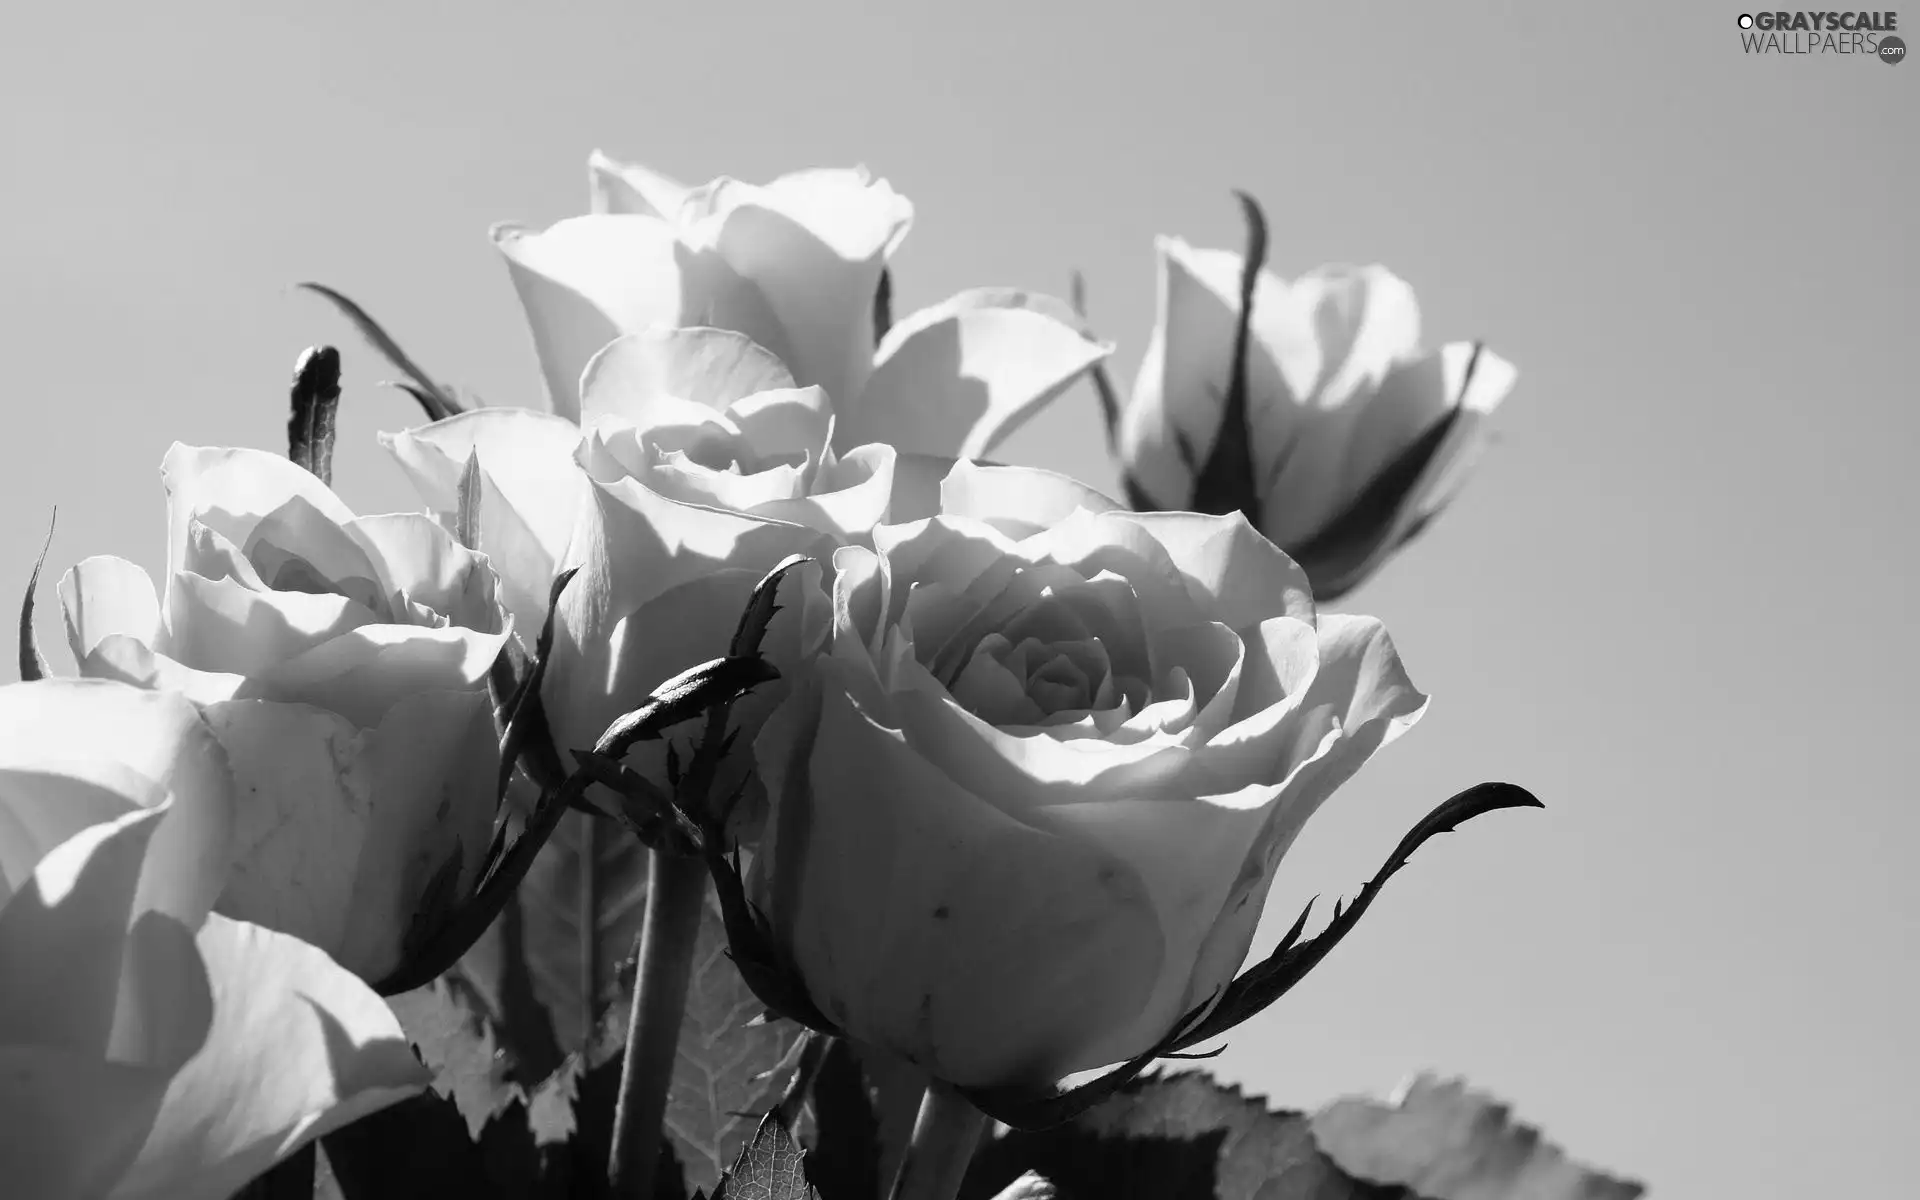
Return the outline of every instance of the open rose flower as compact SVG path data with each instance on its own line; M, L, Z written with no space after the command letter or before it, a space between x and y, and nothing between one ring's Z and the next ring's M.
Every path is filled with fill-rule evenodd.
M240 782L235 869L218 910L302 937L371 981L398 965L405 934L436 876L460 891L476 878L489 843L496 804L498 741L485 677L507 636L489 565L423 513L357 517L310 472L269 452L174 446L163 464L170 532L164 605L143 570L122 558L92 557L74 567L60 585L69 641L82 675L181 692L203 706Z
M579 419L582 373L592 356L616 336L658 326L716 326L743 333L786 363L798 385L822 388L837 412L833 447L843 452L875 441L888 443L907 453L983 455L1002 437L1110 352L1059 301L1010 290L968 291L905 317L876 343L875 302L888 258L906 234L913 212L910 202L862 168L804 170L756 186L724 177L691 189L641 167L618 164L596 153L591 161L594 211L536 232L505 224L494 231L527 314L554 414Z
M564 564L582 568L561 598L543 697L550 727L563 750L591 746L614 719L644 702L655 686L688 667L724 654L751 591L767 571L791 554L828 555L835 546L864 539L888 513L897 456L889 445L864 445L841 454L831 449L834 417L822 388L797 386L785 364L741 334L713 328L655 329L618 338L596 356L583 377L583 430L556 416L512 409L481 409L384 439L434 511L450 514L469 455L480 465L482 546L501 567L509 594L535 610L515 615L533 625L544 619L547 583ZM824 595L796 580L766 648L777 665L807 653L803 624L824 637ZM735 711L745 728L781 693L778 685L759 689ZM664 749L655 742L640 748L640 759Z
M1487 419L1515 382L1516 368L1480 344L1457 342L1423 351L1418 308L1411 287L1383 267L1322 266L1289 284L1260 270L1253 295L1246 356L1247 428L1222 428L1241 310L1242 256L1228 251L1194 249L1178 238L1160 238L1157 322L1121 427L1121 460L1137 507L1205 507L1203 472L1218 438L1247 437L1252 469L1251 496L1235 500L1261 530L1303 566L1323 602L1344 595L1377 570L1391 552L1421 530L1452 499L1485 438Z
M802 681L804 690L767 724L755 747L772 805L747 886L819 1012L846 1032L960 1086L1023 1086L1135 1055L1159 1043L1185 1014L1207 1003L1243 963L1279 859L1312 812L1375 751L1413 723L1425 707L1377 620L1316 614L1303 572L1239 516L1122 512L1055 475L961 464L946 478L938 517L876 528L872 545L836 551L831 642Z
M8 1195L45 1200L222 1200L295 1148L421 1090L429 1081L390 1010L371 990L318 949L279 932L208 912L226 883L240 798L222 747L193 705L182 697L94 680L48 680L0 687L0 927L0 1174Z

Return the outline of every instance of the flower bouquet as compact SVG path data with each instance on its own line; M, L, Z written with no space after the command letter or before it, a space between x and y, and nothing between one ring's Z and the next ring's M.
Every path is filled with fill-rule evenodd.
M1317 932L1304 912L1269 954L1247 961L1270 888L1303 824L1371 757L1415 725L1428 705L1379 620L1328 611L1446 507L1516 373L1479 342L1423 348L1412 290L1382 267L1319 267L1287 285L1266 270L1264 218L1249 197L1244 254L1161 240L1158 316L1132 396L1122 404L1080 300L983 287L894 319L889 259L914 218L907 199L860 168L690 186L594 155L590 212L541 230L495 229L547 388L543 404L489 406L431 376L354 300L312 283L395 369L427 420L380 439L419 492L419 512L359 516L330 486L342 358L318 346L296 364L286 450L174 446L161 466L168 529L164 578L117 558L81 558L56 589L77 677L56 677L33 638L34 583L21 613L20 682L0 691L0 1175L17 1197L886 1197L1635 1197L1641 1187L1576 1165L1464 1084L1421 1076L1393 1103L1342 1099L1314 1113L1277 1111L1172 1060L1202 1058L1322 962L1427 839L1494 811L1539 805L1518 785L1486 782L1439 803ZM1125 495L992 457L1021 422L1082 381L1097 390Z

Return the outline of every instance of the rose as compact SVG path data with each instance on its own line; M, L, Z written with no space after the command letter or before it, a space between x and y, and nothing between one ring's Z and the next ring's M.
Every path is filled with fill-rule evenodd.
M867 445L837 455L830 446L834 417L820 387L797 388L785 365L741 334L712 328L655 329L618 338L597 355L583 376L583 431L558 417L509 409L482 409L383 439L432 509L450 516L467 456L475 456L481 476L481 545L500 565L526 625L544 621L548 580L561 564L580 566L555 615L554 642L543 694L549 725L562 749L589 747L615 718L643 703L657 684L690 666L724 654L752 589L772 566L795 553L824 555L838 544L862 540L887 513L898 457L888 445ZM767 651L777 664L805 653L803 624L824 636L824 594L796 580L772 629ZM781 688L760 687L734 711L749 734ZM641 747L637 761L645 771L648 754L665 754L658 744Z
M1478 344L1458 342L1422 352L1418 309L1410 286L1382 267L1323 266L1288 284L1263 269L1256 278L1247 349L1247 430L1253 474L1249 519L1304 567L1323 602L1345 594L1374 572L1391 552L1423 528L1455 495L1485 435L1486 420L1514 384L1516 368ZM1233 370L1243 258L1225 250L1195 250L1178 238L1161 238L1156 324L1122 422L1121 458L1139 508L1199 504L1200 472L1217 438L1243 435L1222 427L1223 404Z
M488 846L496 807L498 742L485 678L506 637L489 566L423 513L357 517L312 473L265 451L175 446L163 464L170 528L165 606L140 568L122 559L96 556L77 564L60 584L69 640L81 674L181 692L204 707L245 795L236 820L236 864L218 911L287 932L318 946L364 978L378 981L400 963L403 938L436 876L460 890L476 878Z
M311 945L266 928L208 913L228 870L237 799L223 750L192 704L176 695L92 680L44 680L0 687L0 922L0 1174L10 1194L44 1200L225 1197L280 1158L313 1139L415 1093L430 1082L390 1009L360 981Z
M642 168L617 164L596 153L591 163L595 211L536 232L505 224L493 232L528 317L554 414L578 419L581 374L591 356L616 336L657 326L711 325L743 333L785 361L798 385L822 387L837 412L834 447L843 453L870 442L888 442L904 452L978 456L1113 350L1089 334L1065 306L1046 297L1006 290L968 291L905 317L876 343L875 301L888 258L906 234L914 211L906 199L862 168L801 170L760 186L723 178L689 189Z
M1378 621L1316 614L1303 572L1239 515L1125 514L1044 473L960 464L945 481L940 516L874 530L874 547L836 551L831 642L754 746L772 805L747 886L818 1010L843 1030L961 1086L1024 1085L1130 1057L1159 1043L1183 1016L1211 1000L1243 962L1279 859L1314 809L1379 747L1412 724L1425 708Z

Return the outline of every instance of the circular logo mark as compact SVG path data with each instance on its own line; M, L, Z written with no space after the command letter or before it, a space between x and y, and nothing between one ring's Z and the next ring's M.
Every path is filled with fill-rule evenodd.
M1880 39L1878 44L1877 53L1881 61L1888 63L1898 63L1904 59L1906 49L1904 41L1897 36L1890 36Z
M1744 30L1752 28L1754 24L1754 19L1752 15L1748 14L1741 14L1737 19L1738 27Z

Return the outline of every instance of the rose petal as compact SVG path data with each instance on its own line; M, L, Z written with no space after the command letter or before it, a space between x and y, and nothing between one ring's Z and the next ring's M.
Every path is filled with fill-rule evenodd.
M177 693L196 704L206 704L232 698L247 683L247 677L237 673L200 671L183 665L170 657L155 652L145 644L125 635L114 634L106 637L77 664L80 676L89 679L114 681L140 688Z
M800 385L822 386L837 407L849 403L863 388L874 361L873 302L886 259L910 226L913 206L884 180L873 180L863 168L810 170L791 173L760 187L723 178L692 194L682 210L682 235L694 246L713 249L764 294L788 340L780 355L790 364Z
M0 742L0 903L26 880L43 855L92 824L114 820L135 809L166 807L166 819L151 836L134 904L136 913L156 909L192 925L209 909L225 880L234 799L225 757L195 707L182 697L96 680L48 680L0 687L0 727L9 732Z
M447 521L458 512L458 485L470 455L477 455L481 468L480 548L499 577L501 598L523 640L533 638L545 620L551 581L564 557L589 486L573 457L582 436L576 424L553 415L514 408L483 408L380 439L405 470L427 507Z
M36 1045L106 1057L114 1027L123 957L134 912L134 903L149 842L165 813L159 809L135 809L100 824L89 825L41 857L31 876L0 911L0 963L7 966L8 984L0 989L0 1028L10 1044ZM22 984L30 968L32 986Z
M1088 579L1104 571L1125 578L1137 595L1150 632L1185 626L1228 615L1213 610L1173 554L1173 548L1155 534L1156 527L1131 513L1096 514L1083 509L1076 511L1048 529L1019 543L1020 554L1032 561L1058 563ZM1195 558L1191 547L1182 542L1184 557Z
M769 823L776 848L754 862L756 898L785 934L816 1003L855 1036L903 1055L941 1078L963 1085L1032 1083L1091 1065L1089 1046L1104 1031L1130 1022L1154 985L1162 958L1159 934L1140 879L1132 867L1098 848L1072 842L1015 822L929 765L892 731L876 725L838 688L827 688L807 778L782 787ZM1004 934L1020 929L1018 951L1012 953Z
M171 1063L159 1067L110 1062L93 1055L30 1045L0 1045L0 1126L9 1132L0 1142L0 1174L17 1194L45 1200L92 1200L105 1195L133 1161L155 1119L175 1069Z
M1217 439L1233 365L1243 258L1229 251L1195 249L1179 238L1157 237L1157 316L1121 425L1121 456L1132 481L1162 506L1178 509L1190 501L1196 468L1205 463ZM1310 320L1279 279L1264 270L1257 275L1247 359L1247 408L1256 486L1264 486L1294 439L1306 430L1293 411L1319 370L1319 352Z
M1053 805L1035 811L1032 822L1067 839L1093 846L1138 869L1159 922L1163 965L1152 994L1133 1022L1110 1030L1091 1054L1100 1062L1119 1062L1158 1042L1193 1005L1188 998L1193 970L1236 881L1236 874L1283 790L1279 784L1264 784L1197 798L1146 795L1099 804Z
M982 465L963 459L955 463L940 484L939 513L987 522L1011 538L1023 539L1050 527L1081 507L1095 513L1121 510L1121 506L1093 489L1063 474L1029 467Z
M673 217L691 190L688 186L643 166L614 160L595 149L589 159L591 211L595 213L626 213L669 219Z
M161 810L138 810L81 832L49 854L31 883L0 910L0 1009L9 1044L0 1047L0 1145L0 1167L11 1186L39 1198L102 1196L133 1160L158 1111L170 1077L203 1046L213 1016L208 981L188 928L163 912L136 913L135 885L152 839L167 816Z
M185 573L171 577L168 607L170 630L164 652L196 670L258 676L291 659L325 645L377 619L363 604L341 595L251 590L231 579L212 580Z
M496 596L496 578L485 556L461 546L444 527L422 513L395 513L358 518L345 527L373 552L383 588L400 592L445 618L453 625L485 634L501 631L502 616Z
M341 715L358 728L368 729L380 724L393 706L421 691L484 691L484 682L508 635L506 630L486 634L453 626L435 629L394 625L364 625L251 677L235 697L314 705Z
M1058 301L1032 299L1021 293L970 291L910 315L892 327L876 352L873 374L859 397L837 402L836 449L883 441L911 453L979 458L1114 349L1048 311Z
M782 360L747 336L728 329L703 327L673 328L657 327L623 335L600 348L586 367L580 381L583 420L601 416L618 417L642 426L649 424L648 403L660 397L701 404L719 413L741 399L763 391L793 389L795 379Z
M884 519L893 491L893 472L897 457L892 447L883 445L861 446L820 469L807 496L768 503L757 508L758 515L803 525L831 536L838 542L870 539L872 530Z
M682 244L669 223L644 216L603 214L566 219L537 234L511 225L496 227L493 240L504 256L527 316L549 392L551 412L570 420L579 421L581 375L594 354L618 336L660 325L704 324L738 330L780 355L786 338L765 298L716 254L701 254Z
M167 576L172 577L183 568L191 520L204 511L218 509L256 521L285 508L291 500L303 500L309 508L298 510L303 528L308 522L317 533L351 520L354 515L325 484L310 472L277 455L253 449L193 447L175 442L163 460L162 477L168 499L169 531ZM223 533L245 550L249 530L222 529Z
M64 575L58 588L70 647L77 662L110 634L123 634L150 646L156 643L161 633L161 610L150 578L143 569L125 559L109 556L96 556L82 560Z
M236 821L233 874L218 906L221 913L284 932L329 952L342 966L373 982L399 966L402 943L427 884L452 854L460 854L462 867L456 886L479 871L490 838L498 757L490 706L484 693L432 691L409 695L395 703L376 727L362 731L337 714L306 705L240 700L209 707L208 716L231 759L243 798Z
M822 461L828 445L833 417L829 400L822 388L768 389L732 402L728 411L754 452L763 460L802 455L816 464Z
M195 940L213 985L214 1016L206 1047L173 1078L154 1126L134 1165L111 1195L112 1200L158 1200L192 1196L225 1197L304 1144L418 1092L430 1082L391 1009L365 985L312 946L259 927L211 915Z
M1219 516L1192 513L1136 513L1114 518L1131 522L1151 534L1179 570L1196 607L1238 632L1272 617L1284 615L1311 622L1315 614L1307 574L1277 546L1254 529L1240 512Z

